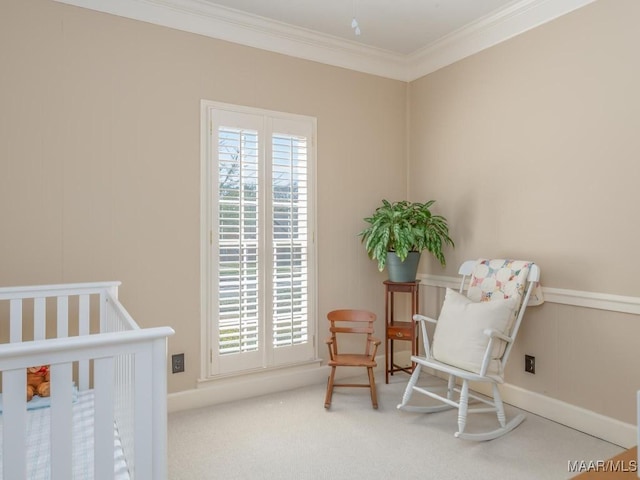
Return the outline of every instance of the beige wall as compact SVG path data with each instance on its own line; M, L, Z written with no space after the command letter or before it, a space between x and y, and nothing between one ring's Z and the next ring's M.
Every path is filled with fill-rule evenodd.
M169 376L169 389L173 392L195 388L199 371L200 339L200 99L206 99L315 116L318 124L317 166L318 204L318 309L320 338L326 336L325 315L331 309L341 307L369 308L383 316L383 276L367 258L356 234L366 225L362 220L383 197L402 198L406 191L406 83L395 81L258 50L44 0L3 0L0 10L0 184L0 285L109 280L122 280L122 301L142 327L171 325L177 332L169 341L169 353L186 352L186 373Z
M410 168L409 197L415 200L437 199L440 212L449 218L456 249L447 255L450 276L462 259L483 256L529 258L541 265L543 286L638 297L637 249L640 244L640 222L638 218L640 166L640 62L637 49L640 42L640 3L635 0L600 0L581 9L418 80L410 84ZM508 382L630 423L636 423L635 392L640 389L639 320L637 316L547 303L528 313L507 372ZM536 376L523 373L524 353L536 355ZM431 262L422 265L422 272L443 273Z
M170 353L186 352L186 373L169 376L170 392L194 389L198 373L200 336L199 261L199 101L207 99L316 116L318 120L318 233L320 337L324 337L323 317L329 309L344 306L369 308L383 316L382 275L365 255L356 234L363 226L362 219L384 198L437 199L436 210L449 218L457 249L447 251L447 270L424 258L420 272L453 275L461 259L482 256L530 257L542 266L544 286L637 296L635 245L639 245L640 225L637 220L640 132L640 69L637 53L640 4L635 0L602 0L414 82L406 84L42 0L4 0L0 9L0 285L119 279L124 303L142 326L171 325L177 333L170 341ZM548 304L529 311L508 372L510 383L635 424L632 393L640 387L640 361L635 344L640 335L637 316ZM524 352L537 355L537 375L524 375L519 359ZM407 90L409 94L409 127L406 123ZM404 141L409 132L409 155Z

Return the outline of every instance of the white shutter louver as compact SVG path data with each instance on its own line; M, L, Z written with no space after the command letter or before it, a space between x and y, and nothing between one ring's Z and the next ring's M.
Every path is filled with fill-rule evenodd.
M219 229L218 233L219 291L219 354L225 354L252 351L259 349L259 296L258 243L259 239L258 224L259 185L258 178L258 139L257 132L253 131L220 127L219 132L218 159L219 180L218 207Z
M276 134L272 136L272 182L273 280L273 337L274 347L288 346L303 343L308 340L308 218L307 149L307 138L288 135Z

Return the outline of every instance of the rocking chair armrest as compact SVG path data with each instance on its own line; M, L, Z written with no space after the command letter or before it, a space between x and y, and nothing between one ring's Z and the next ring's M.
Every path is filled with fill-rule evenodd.
M375 337L370 337L369 341L375 345L377 345L376 346L381 344L381 340Z
M507 342L512 342L513 338L509 337L494 329L485 329L483 332L486 336L500 339Z
M429 317L419 314L414 314L413 316L413 320L417 322L418 321L434 323L434 324L437 323L437 320L433 318Z
M418 325L420 332L422 336L425 353L425 357L430 358L431 356L431 342L426 326L427 322L437 324L437 320L433 318L418 314L414 314L412 318L416 322L422 322L422 325Z
M480 370L480 375L485 376L487 373L490 364L492 360L492 354L496 340L501 340L507 343L513 342L513 338L503 334L495 329L486 329L482 331L485 335L489 337L489 341L486 348ZM502 372L503 365L504 364L500 363L500 368ZM501 362L503 361L499 360Z

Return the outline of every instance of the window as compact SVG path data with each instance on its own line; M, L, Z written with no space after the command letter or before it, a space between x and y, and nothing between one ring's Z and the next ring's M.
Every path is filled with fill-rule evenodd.
M203 325L206 332L203 351L209 354L202 364L207 365L207 377L300 363L315 359L315 275L314 214L315 118L202 101L203 146L202 184L203 225Z

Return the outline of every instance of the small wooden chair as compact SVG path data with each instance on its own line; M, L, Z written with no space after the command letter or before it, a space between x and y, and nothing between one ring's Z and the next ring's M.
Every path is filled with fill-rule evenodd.
M367 311L342 309L329 312L327 316L330 323L330 331L331 335L326 341L330 355L328 364L331 368L325 399L325 409L330 407L334 387L363 387L370 388L372 405L374 409L378 408L376 389L373 369L377 366L375 359L377 349L381 342L379 339L373 337L374 329L373 325L377 315ZM367 367L369 384L355 384L351 383L335 384L336 367ZM363 337L365 345L361 353L349 353L341 352L338 345L338 338L340 334L343 347L347 342L347 335L352 338ZM349 349L354 344L348 339Z

